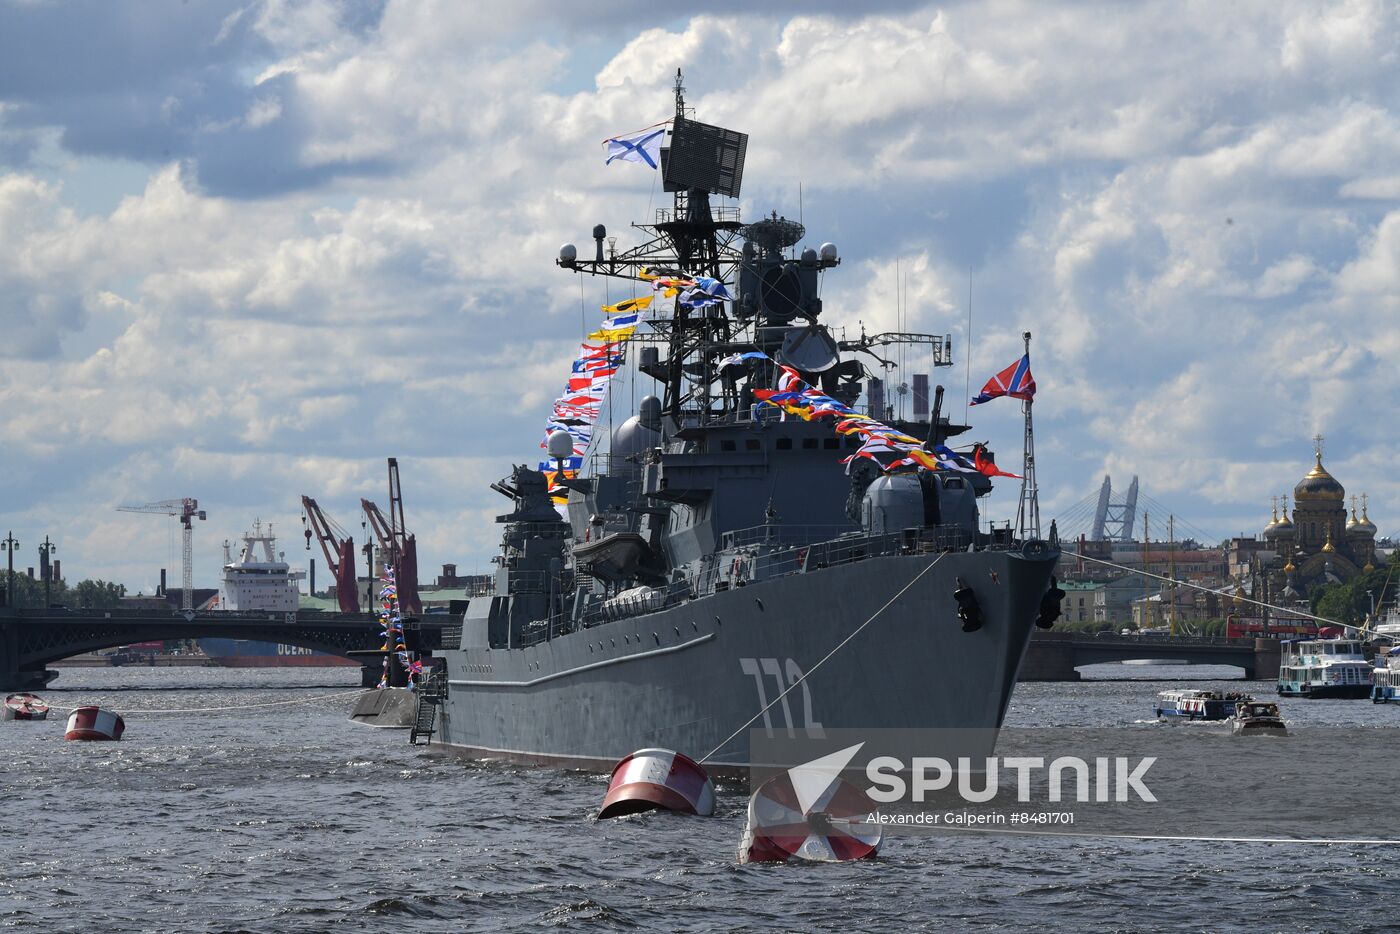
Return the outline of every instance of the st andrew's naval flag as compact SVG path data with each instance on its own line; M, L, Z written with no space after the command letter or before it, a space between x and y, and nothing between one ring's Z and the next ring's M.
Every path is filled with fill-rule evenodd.
M628 161L641 163L655 169L659 167L660 151L667 128L663 126L628 137L619 137L606 140L608 156L605 164L610 164L614 161Z
M1032 402L1036 387L1030 368L1029 355L1025 354L1021 359L1006 368L988 381L977 396L970 401L972 405L983 403L999 397L1007 396Z

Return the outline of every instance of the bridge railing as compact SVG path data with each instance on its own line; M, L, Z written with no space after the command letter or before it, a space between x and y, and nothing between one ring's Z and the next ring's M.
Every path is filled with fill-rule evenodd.
M1037 631L1033 638L1054 641L1080 641L1097 645L1115 645L1143 647L1159 646L1200 647L1226 647L1237 648L1254 647L1254 638L1234 638L1206 636L1147 636L1125 635L1103 631L1096 633L1062 629L1050 631Z

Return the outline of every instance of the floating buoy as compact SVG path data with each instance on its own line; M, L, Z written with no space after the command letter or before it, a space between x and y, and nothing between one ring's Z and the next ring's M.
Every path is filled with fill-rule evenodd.
M36 695L25 693L9 694L5 699L3 713L3 720L29 721L46 720L50 708Z
M599 820L656 809L661 809L702 816L712 816L715 805L715 796L712 782L703 767L683 754L666 749L644 749L633 753L621 760L614 768Z
M69 717L64 740L116 741L120 739L124 730L124 722L119 714L93 706L83 706L75 709Z
M869 797L856 786L838 777L858 746L785 771L764 782L750 798L745 829L738 850L739 863L786 861L790 859L833 862L875 857L882 839L881 825L868 819L877 809Z

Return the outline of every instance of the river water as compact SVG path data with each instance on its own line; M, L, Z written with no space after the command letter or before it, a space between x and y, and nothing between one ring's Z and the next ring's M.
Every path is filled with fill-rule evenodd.
M95 702L124 714L128 733L121 743L65 743L59 711L45 724L0 723L5 805L0 811L0 930L59 932L491 931L552 929L728 931L1076 930L1292 931L1393 929L1400 847L969 835L890 837L877 860L835 865L736 865L745 801L743 786L722 787L715 819L649 814L607 823L592 820L607 784L604 776L461 761L408 746L404 732L371 729L348 722L358 669L120 669L67 669L44 697L57 708ZM1097 726L1148 729L1152 697L1168 676L1229 677L1230 669L1134 669L1116 665L1088 668L1092 683L1019 685L1007 726ZM1376 727L1376 742L1394 747L1400 736L1400 708L1353 701L1286 701L1283 712L1291 723ZM1319 770L1316 794L1326 795L1329 782L1358 780L1337 763ZM1377 801L1378 824L1387 829L1394 801ZM205 712L290 700L307 703ZM1247 689L1269 697L1272 685L1255 683ZM1239 690L1240 681L1198 684Z

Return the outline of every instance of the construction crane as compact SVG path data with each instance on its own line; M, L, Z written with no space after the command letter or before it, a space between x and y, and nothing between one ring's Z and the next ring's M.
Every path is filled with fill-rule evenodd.
M195 517L202 521L207 519L206 511L198 509L198 501L192 497L137 505L125 505L117 507L116 511L173 516L179 518L182 528L182 610L188 611L193 609L192 591L193 580L192 557L192 521Z
M390 517L387 521L377 504L367 499L361 499L362 508L390 567L394 570L398 601L404 612L415 615L422 614L421 599L418 592L418 580L416 556L416 537L406 532L397 458L388 458L390 505Z
M313 498L303 495L304 521L308 526L304 533L309 551L311 538L315 536L320 544L330 572L336 583L336 594L340 611L348 613L359 613L358 584L356 580L353 537L337 523L327 518Z

